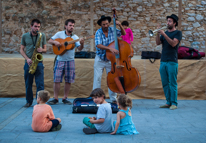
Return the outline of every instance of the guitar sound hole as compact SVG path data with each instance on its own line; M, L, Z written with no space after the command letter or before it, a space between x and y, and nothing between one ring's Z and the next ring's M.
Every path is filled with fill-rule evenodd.
M66 48L68 46L68 42L66 42L64 44Z

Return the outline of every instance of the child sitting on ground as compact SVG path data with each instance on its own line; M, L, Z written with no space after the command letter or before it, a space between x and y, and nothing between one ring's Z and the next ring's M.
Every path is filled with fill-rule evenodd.
M51 106L45 104L50 98L50 93L48 91L42 90L37 93L37 105L34 106L32 117L32 127L33 131L37 132L41 132L56 131L60 130L62 126L60 123L61 123L61 119L59 118L57 118L55 119Z
M86 134L94 134L98 132L101 133L111 132L112 130L112 114L111 105L105 101L105 94L102 89L98 88L96 89L95 89L91 92L90 97L92 97L94 102L97 104L101 104L100 105L98 109L96 117L91 118L85 117L82 122L90 128L84 128L83 131Z
M132 101L128 96L124 95L120 95L117 100L117 103L120 109L118 113L117 114L117 121L114 121L113 126L114 124L115 130L110 134L112 135L117 134L130 135L135 134L139 134L136 129L134 124L132 120L132 116L130 108L131 110L132 106Z

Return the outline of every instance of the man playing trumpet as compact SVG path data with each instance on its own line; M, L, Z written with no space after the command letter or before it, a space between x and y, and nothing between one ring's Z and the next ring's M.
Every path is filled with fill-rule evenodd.
M178 30L176 30L176 26L178 26L178 17L174 14L171 15L166 17L167 21L167 26L168 30L164 32L163 30L159 30L156 37L156 44L158 45L162 44L162 51L160 67L159 71L160 73L162 84L165 96L167 101L165 105L160 106L160 108L169 108L172 110L177 109L177 99L178 89L177 84L178 64L178 50L179 44L182 38L182 32Z

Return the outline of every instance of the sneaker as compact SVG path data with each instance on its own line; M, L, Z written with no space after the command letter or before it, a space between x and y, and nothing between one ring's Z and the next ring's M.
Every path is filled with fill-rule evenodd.
M160 106L159 108L170 108L170 105L165 104L165 105Z
M58 104L58 100L54 98L53 99L47 102L47 103L51 105Z
M64 98L66 99L62 99L62 102L65 104L71 105L72 104L69 100L68 98Z
M170 105L170 110L178 109L177 108L177 106L173 105L171 107Z
M27 103L22 107L30 107L32 104L31 103Z
M93 128L83 128L83 132L86 134L93 134L97 133L97 129Z
M59 131L61 129L62 125L60 124L59 124L50 131Z

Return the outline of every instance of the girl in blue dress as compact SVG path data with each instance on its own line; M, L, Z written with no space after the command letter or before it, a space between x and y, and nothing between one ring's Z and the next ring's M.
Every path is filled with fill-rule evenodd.
M114 121L113 126L114 124L115 129L111 134L111 135L118 134L128 135L139 134L136 129L134 124L132 120L131 107L132 109L132 101L128 96L124 95L120 95L117 100L117 103L120 109L118 113L117 114L117 121Z

